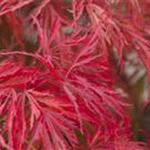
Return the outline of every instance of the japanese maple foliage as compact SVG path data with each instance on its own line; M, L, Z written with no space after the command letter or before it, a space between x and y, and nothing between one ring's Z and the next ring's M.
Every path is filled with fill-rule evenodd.
M110 59L114 53L117 54L118 68L123 71L124 61L124 55L130 51L134 51L147 70L147 77L150 82L150 47L149 43L150 29L149 21L150 17L150 1L146 0L142 1L138 0L72 0L68 1L62 0L0 0L0 100L0 149L15 150L33 150L37 149L46 150L74 150L78 149L93 150L144 150L148 149L147 145L138 141L132 141L132 132L130 122L130 111L132 104L115 89L115 83L117 80L116 71Z

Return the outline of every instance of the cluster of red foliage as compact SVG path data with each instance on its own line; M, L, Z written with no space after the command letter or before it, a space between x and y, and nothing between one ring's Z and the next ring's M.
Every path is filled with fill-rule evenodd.
M130 106L114 88L114 83L116 79L114 71L110 62L109 58L113 51L118 53L118 65L123 68L123 55L130 50L135 51L147 70L147 75L150 81L150 47L148 38L150 35L150 24L149 26L150 12L149 10L150 4L149 0L140 1L136 0L73 0L69 1L59 0L0 0L0 92L0 149L17 150L27 149L62 150L80 149L97 150L142 150L146 149L143 143L132 141L132 135L128 110Z

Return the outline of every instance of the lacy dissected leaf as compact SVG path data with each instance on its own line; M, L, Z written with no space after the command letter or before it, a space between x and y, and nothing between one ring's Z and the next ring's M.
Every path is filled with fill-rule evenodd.
M42 138L43 144L43 146L47 149L52 149L50 148L57 149L66 149L70 147L68 146L74 146L74 144L78 144L77 143L74 131L76 125L74 124L73 120L77 119L76 118L76 115L71 111L72 105L68 103L64 103L65 99L60 99L56 98L52 95L46 94L48 93L43 93L34 91L30 91L25 93L28 98L29 102L31 105L30 127L33 131L31 137L31 143L29 146L34 143L35 140L40 139ZM33 126L33 122L37 122L37 126ZM43 138L43 136L47 136ZM45 143L49 143L48 145ZM38 122L36 121L39 120Z
M139 59L143 64L147 72L147 76L150 82L150 53L149 38L150 30L149 26L150 14L149 8L150 4L149 0L142 1L134 0L107 0L103 1L97 0L0 0L0 149L15 150L27 149L52 150L100 149L109 150L135 150L142 150L146 149L144 144L137 141L133 142L130 120L130 111L133 105L126 102L127 98L123 98L123 94L116 91L116 85L120 76L119 70L124 69L124 58L129 51L136 53ZM118 65L112 64L112 60L115 55Z

